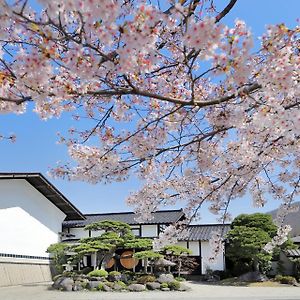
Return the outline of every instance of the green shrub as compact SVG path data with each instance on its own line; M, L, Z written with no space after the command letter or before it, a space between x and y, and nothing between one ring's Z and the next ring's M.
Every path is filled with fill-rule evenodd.
M99 291L103 291L104 289L104 284L103 283L99 283L98 287L97 285L97 290Z
M112 271L107 274L110 276L117 276L121 275L121 273L117 271Z
M148 282L154 282L156 281L156 277L152 275L144 275L140 277L137 280L138 283L141 284L146 284Z
M62 274L62 276L67 277L69 277L73 278L73 277L77 276L77 273L73 271L64 271Z
M292 285L296 283L297 282L295 278L292 276L286 276L280 275L276 275L275 280L275 281L279 282L283 284L288 284Z
M68 244L64 243L55 243L57 244L52 244L48 247L47 252L52 254L52 257L55 269L56 269L57 273L63 273L64 270L63 265L67 263L67 259L66 252L69 246Z
M87 289L88 287L88 283L89 282L85 281L81 283L81 285L83 289Z
M105 285L111 288L113 288L114 282L110 282L108 281L104 283L106 284Z
M186 279L184 277L178 276L174 278L176 279L175 280L179 282L186 281Z
M168 288L168 283L167 283L163 282L165 283L161 283L160 288Z
M56 275L51 279L54 281L55 281L61 277L63 276L60 274L57 275Z
M282 281L281 279L281 283L285 284L289 284L293 285L296 281L296 279L292 276L283 276Z
M124 289L128 288L127 287L127 286L123 281L119 280L120 281L115 282L122 287Z
M170 282L168 283L168 287L172 290L179 290L180 288L180 282L179 282L175 280L175 281Z
M101 270L94 270L88 273L87 275L90 277L102 277L106 278L108 276L108 272L104 270L100 269Z

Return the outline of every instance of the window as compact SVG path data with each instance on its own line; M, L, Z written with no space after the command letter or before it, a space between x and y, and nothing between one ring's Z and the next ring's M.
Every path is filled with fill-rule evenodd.
M139 225L135 226L131 226L132 233L136 236L141 236L141 229Z

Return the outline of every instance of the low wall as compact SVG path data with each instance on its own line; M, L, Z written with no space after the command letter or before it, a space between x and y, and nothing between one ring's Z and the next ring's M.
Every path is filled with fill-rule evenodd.
M52 281L50 261L41 259L31 259L4 257L0 257L0 287L6 286L10 286L26 284L47 282Z

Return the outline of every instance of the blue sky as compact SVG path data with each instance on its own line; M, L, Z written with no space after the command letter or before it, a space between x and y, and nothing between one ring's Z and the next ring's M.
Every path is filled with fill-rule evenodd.
M18 116L11 114L5 115L0 113L0 133L15 133L17 136L17 142L13 144L5 141L0 141L0 172L41 172L72 202L84 213L109 212L126 211L130 210L125 203L125 199L130 191L136 190L141 184L133 178L124 183L115 183L108 185L99 184L95 185L81 182L71 182L63 180L55 180L48 177L46 173L51 167L55 166L58 161L68 161L66 146L56 144L58 131L64 132L70 127L74 125L72 120L68 114L60 119L51 119L47 121L40 120L37 115L31 112L29 107L27 113ZM264 32L266 24L285 23L289 26L294 26L299 15L300 7L300 0L294 0L276 1L272 0L239 0L234 8L228 16L222 21L231 26L236 18L244 20L251 28L256 38ZM250 200L247 197L233 202L231 211L234 216L243 212L254 212L256 209L250 209ZM214 223L216 218L205 210L202 213L201 223ZM279 203L274 200L265 207L262 211L267 211L276 207ZM215 0L219 7L221 2L225 6L228 1L220 0Z

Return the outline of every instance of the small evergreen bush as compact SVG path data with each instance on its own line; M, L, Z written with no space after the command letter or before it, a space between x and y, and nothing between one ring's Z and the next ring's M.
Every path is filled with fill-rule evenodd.
M105 285L111 288L113 288L114 282L110 282L108 281L104 283L106 284Z
M179 290L180 288L180 282L179 282L175 280L175 281L170 282L167 284L168 286L171 290Z
M83 289L87 289L88 287L88 282L82 282L81 285Z
M77 273L73 271L64 271L62 274L62 276L67 277L69 277L73 278L73 277L77 276Z
M140 277L137 280L138 283L141 284L146 284L148 282L154 282L156 281L156 277L152 275L144 275Z
M106 278L108 276L108 272L104 270L100 269L101 270L94 270L88 273L88 276L91 277L102 277Z
M296 283L297 282L295 278L292 276L286 276L280 275L276 275L275 280L275 281L279 282L283 284L288 284L292 285Z
M115 282L123 288L123 289L127 289L127 286L123 281L119 280L120 281Z
M121 273L117 271L112 271L107 274L110 276L117 276L121 275Z
M161 283L160 288L168 288L168 283L164 282L165 283Z
M54 281L55 281L61 277L63 276L60 274L57 275L56 275L51 279Z
M97 288L98 291L103 291L104 289L104 284L103 283L99 283L98 287Z
M174 278L176 279L175 280L179 282L186 281L186 279L184 277L178 276Z

